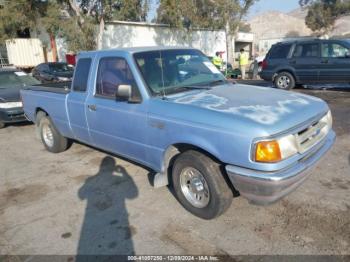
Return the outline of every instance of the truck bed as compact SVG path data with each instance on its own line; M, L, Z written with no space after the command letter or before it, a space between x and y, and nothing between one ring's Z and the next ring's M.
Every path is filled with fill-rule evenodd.
M71 137L71 131L68 118L67 111L67 98L70 93L70 82L60 82L58 83L53 83L36 85L30 86L20 91L22 100L24 107L25 114L29 120L35 122L37 110L42 110L47 113L53 121L61 134L67 137Z
M46 92L64 94L68 94L70 91L71 87L71 83L70 81L68 82L64 82L48 83L36 85L29 86L23 89L27 90L38 91Z

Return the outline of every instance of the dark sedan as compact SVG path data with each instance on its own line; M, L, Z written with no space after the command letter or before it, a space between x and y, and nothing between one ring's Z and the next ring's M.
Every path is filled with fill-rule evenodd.
M12 123L26 121L20 97L20 89L26 86L34 85L40 83L39 81L23 72L14 68L8 68L6 69L0 69L0 128L4 127L6 123Z
M40 64L33 69L32 74L35 78L43 83L58 82L71 81L73 75L74 69L72 66L67 64L68 63L60 62L50 62L48 63L44 63Z

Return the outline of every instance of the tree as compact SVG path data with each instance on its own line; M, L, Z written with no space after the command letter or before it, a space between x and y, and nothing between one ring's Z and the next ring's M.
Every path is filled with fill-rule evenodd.
M148 0L120 0L116 1L106 0L82 0L79 2L71 0L66 0L72 17L74 18L74 23L67 27L71 29L68 33L67 30L63 30L64 35L70 45L70 49L73 51L79 50L89 50L97 48L101 48L103 32L105 28L105 22L115 19L125 21L145 21L147 16L148 8ZM75 37L74 31L79 31L80 33L79 37ZM98 32L94 26L99 25ZM97 34L97 42L95 40Z
M239 25L239 30L240 32L249 33L251 32L251 28L250 24L245 22L241 22Z
M308 12L305 21L306 25L313 31L318 33L322 35L326 35L333 30L334 26L336 20L342 16L350 13L350 0L300 0L299 2L300 6L308 8Z
M103 31L105 28L105 21L109 21L115 19L126 21L145 21L148 9L148 0L118 0L116 1L108 0L17 0L4 0L0 8L0 41L13 38L17 36L17 31L29 28L34 31L39 31L44 30L48 32L53 43L55 35L65 38L70 51L89 50L93 50L101 43Z
M231 44L234 37L237 33L242 20L252 6L258 0L177 0L160 0L157 12L157 22L160 23L168 24L173 27L190 30L194 28L201 28L217 30L218 29L225 30L227 39L228 60L232 63L234 60L234 54L232 44Z
M227 57L229 62L233 64L235 60L234 53L233 39L237 34L239 30L239 26L242 20L249 10L258 0L218 0L217 2L219 6L219 12L221 19L222 23L225 27L227 50Z
M58 3L50 1L26 0L18 0L16 1L4 1L0 9L0 41L2 41L16 37L19 31L28 30L30 28L34 28L38 31L45 29L49 34L51 42L51 46L54 56L54 60L56 60L56 47L54 43L54 34L58 31L59 25L59 19L60 13Z

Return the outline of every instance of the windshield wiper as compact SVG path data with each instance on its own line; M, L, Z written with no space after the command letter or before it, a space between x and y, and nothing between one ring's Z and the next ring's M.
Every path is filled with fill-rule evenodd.
M211 87L206 85L206 86L189 85L188 85L184 85L186 86L179 86L174 89L178 89L182 88L189 89L197 89L206 90L210 90L211 88Z
M185 89L190 90L208 90L212 89L212 87L208 85L183 85L185 86L181 86L167 87L165 91L165 92L161 91L157 92L155 92L155 95L160 96L166 97L165 96L166 92L168 94L175 93L176 93L177 90Z
M222 79L218 80L216 80L208 83L209 86L213 86L217 84L221 84L221 83L225 84L229 81Z

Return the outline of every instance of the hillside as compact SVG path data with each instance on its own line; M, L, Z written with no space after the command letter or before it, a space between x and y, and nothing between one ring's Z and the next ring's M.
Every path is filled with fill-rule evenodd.
M274 39L287 37L308 36L312 35L312 31L305 26L305 18L307 14L307 9L298 8L288 13L284 13L276 11L268 11L254 17L248 21L251 27L252 31L255 35L257 40L264 39ZM350 36L350 16L346 16L341 18L336 21L334 30L329 36Z
M268 11L256 16L248 21L251 27L252 32L254 33L257 39L267 39L280 38L285 37L289 35L298 36L307 36L312 33L305 24L304 19L292 16L291 15L275 11Z
M287 14L293 17L298 18L304 20L307 14L308 10L305 8L298 8L288 13Z
M334 29L330 35L333 36L341 36L350 35L350 16L345 16L341 18L340 18L336 21ZM288 15L301 19L305 19L305 18L307 14L307 9L298 8L288 13Z

